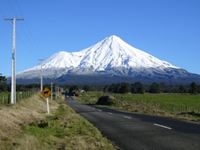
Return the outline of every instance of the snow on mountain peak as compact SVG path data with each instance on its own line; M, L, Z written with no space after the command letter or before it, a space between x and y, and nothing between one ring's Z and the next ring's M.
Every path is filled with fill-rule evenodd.
M133 47L127 43L125 42L119 37L115 35L114 35L107 37L96 44L90 47L78 52L71 52L61 51L53 55L44 61L40 64L28 70L37 70L41 69L41 67L44 69L64 69L68 70L70 68L85 68L83 69L91 68L95 71L108 70L114 68L120 67L127 68L133 68L137 69L142 68L158 68L162 69L167 68L177 68L177 67L165 61L163 61L145 52Z
M157 67L164 68L170 67L173 68L177 68L169 63L161 60L145 52L131 46L116 35L111 35L113 36L108 37L94 45L82 51L86 54L80 62L80 67L91 67L91 66L96 70L102 70L109 69L115 67L136 68L153 68Z
M105 38L105 40L108 39L106 40L118 41L119 40L120 42L121 38L116 35L112 35L110 36Z

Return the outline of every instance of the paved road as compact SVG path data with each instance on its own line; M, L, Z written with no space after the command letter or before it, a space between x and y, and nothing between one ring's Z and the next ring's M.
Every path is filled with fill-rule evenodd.
M123 112L107 108L104 108L96 106L92 106L84 105L72 99L68 99L67 102L74 110L83 116L92 123L107 137L122 150L200 150L200 125L176 120L168 118L161 117L157 117L132 113Z

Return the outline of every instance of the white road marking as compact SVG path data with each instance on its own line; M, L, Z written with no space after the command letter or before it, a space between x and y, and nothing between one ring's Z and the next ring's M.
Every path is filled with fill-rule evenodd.
M173 128L166 126L159 124L154 123L153 125L164 128L170 130Z
M108 114L112 115L114 113L108 112Z
M123 116L123 118L128 119L132 119L132 117L128 116Z
M98 109L96 109L100 112L102 112L102 110Z

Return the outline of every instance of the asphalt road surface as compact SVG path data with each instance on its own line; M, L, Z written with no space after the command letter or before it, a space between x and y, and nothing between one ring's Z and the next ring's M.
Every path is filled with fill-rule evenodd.
M168 118L144 115L119 111L113 109L102 107L85 105L81 104L77 101L72 99L73 98L68 98L67 102L69 106L71 106L75 111L83 116L93 124L109 139L122 150L200 150L200 125Z

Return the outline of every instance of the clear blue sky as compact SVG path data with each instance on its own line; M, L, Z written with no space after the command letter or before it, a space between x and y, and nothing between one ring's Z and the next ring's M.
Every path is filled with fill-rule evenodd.
M114 34L119 36L130 44L151 54L159 58L167 61L175 65L186 69L191 72L200 74L200 0L0 0L0 72L10 77L11 71L11 32L11 23L3 20L4 17L20 16L24 17L24 21L17 22L17 72L24 70L37 64L39 58L46 58L55 53L61 50L72 51L77 51L87 47L110 35Z

